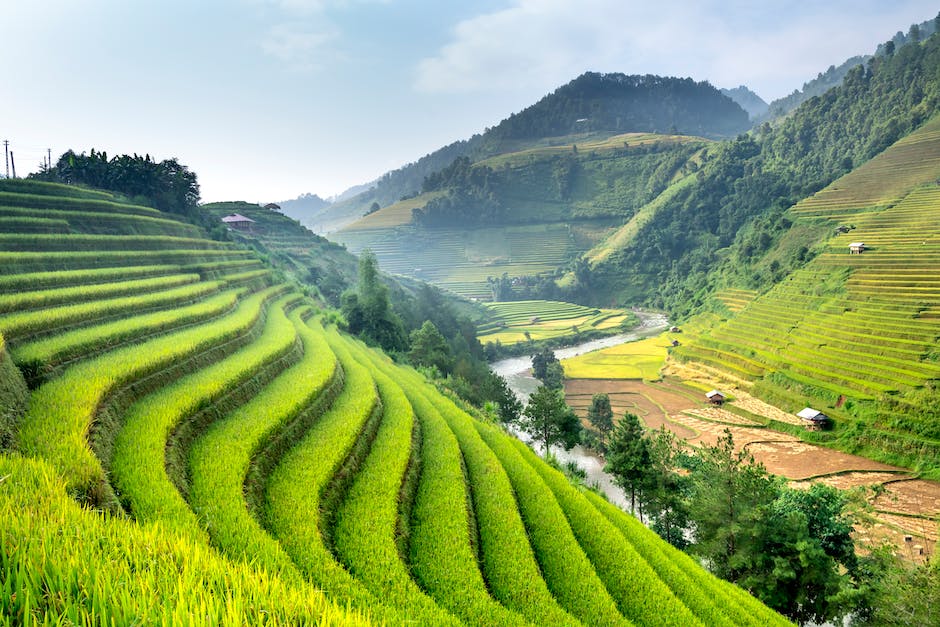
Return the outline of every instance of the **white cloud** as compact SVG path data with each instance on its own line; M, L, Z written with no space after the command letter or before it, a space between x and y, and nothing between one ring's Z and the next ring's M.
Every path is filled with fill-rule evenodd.
M270 27L261 43L262 50L267 54L279 60L289 69L295 71L309 71L322 66L324 57L331 55L331 46L339 35L333 28L328 26L323 29L316 29L309 25L297 23L283 23Z
M465 20L456 25L451 41L417 64L414 85L417 90L430 93L471 93L495 89L508 90L546 89L563 83L588 70L690 76L722 86L746 84L768 98L782 96L832 63L838 64L850 56L871 52L878 41L888 39L898 27L927 18L922 0L909 0L870 8L866 12L854 11L849 0L824 4L807 3L798 11L724 0L661 0L655 3L635 0L513 0L509 7Z

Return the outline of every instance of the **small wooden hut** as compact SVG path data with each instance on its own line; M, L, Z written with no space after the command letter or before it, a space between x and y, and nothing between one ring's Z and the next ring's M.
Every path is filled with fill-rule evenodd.
M705 395L709 403L719 406L723 405L727 397L721 392L717 390L711 390Z
M853 242L849 244L850 254L860 254L866 250L866 245L862 242Z
M797 416L803 420L807 428L811 430L817 430L821 429L829 422L830 418L822 412L809 407L807 407L797 413Z
M247 217L237 213L234 213L221 218L221 221L228 227L233 229L250 233L252 230L252 226L255 222L255 221Z

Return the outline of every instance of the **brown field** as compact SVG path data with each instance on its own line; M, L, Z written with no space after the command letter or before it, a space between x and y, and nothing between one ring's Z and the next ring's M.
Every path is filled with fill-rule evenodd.
M900 468L803 442L796 437L759 426L749 426L749 420L725 410L706 405L700 392L668 378L661 382L646 383L640 380L612 380L576 379L565 381L566 400L583 419L594 393L607 392L616 416L628 411L638 415L649 429L658 429L663 426L692 446L713 445L727 428L732 432L736 447L744 447L771 472L791 480L794 487L806 487L812 480L843 489L864 486L878 487L871 501L875 511L876 525L859 535L862 540L888 541L894 544L902 557L921 561L933 555L938 539L938 521L940 517L940 483L913 478ZM731 404L762 418L800 424L798 418L752 397L739 387L711 380L705 376L695 382L697 388L707 387L711 384L730 393L734 399ZM905 536L911 536L911 542L905 542Z

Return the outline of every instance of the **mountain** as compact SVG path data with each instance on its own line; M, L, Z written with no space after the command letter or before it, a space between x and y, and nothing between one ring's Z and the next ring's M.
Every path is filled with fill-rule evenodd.
M752 120L765 114L769 106L762 98L742 84L741 86L731 89L721 88L721 93L733 100L746 111Z
M696 82L691 79L653 76L630 76L618 73L605 74L588 72L560 87L531 106L513 115L481 134L453 143L425 156L413 163L386 174L368 191L335 205L330 211L336 222L346 219L350 223L367 212L374 202L384 207L418 193L426 177L447 167L459 156L476 161L537 145L548 138L574 135L609 136L627 133L654 133L691 135L709 138L731 137L750 128L747 113L737 104L706 82Z
M491 137L502 140L542 138L588 132L609 132L613 133L642 132L694 135L712 138L731 137L750 128L747 115L741 107L707 82L696 82L688 78L610 74L587 72L522 111L505 119L487 133Z
M825 72L820 72L817 77L805 83L801 89L795 90L787 96L777 99L770 103L764 113L756 116L756 121L761 122L774 119L785 115L810 98L820 95L841 84L846 74L852 69L860 65L867 63L871 56L864 55L852 57L838 66L831 65Z
M316 194L306 193L294 199L279 201L277 203L284 214L297 220L309 228L311 225L316 223L316 218L332 204L328 201L323 199Z

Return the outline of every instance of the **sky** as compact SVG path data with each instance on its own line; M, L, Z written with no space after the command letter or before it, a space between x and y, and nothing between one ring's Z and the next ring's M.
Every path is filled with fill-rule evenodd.
M314 192L325 198L371 180L447 144L485 130L586 71L670 75L710 81L716 87L748 86L768 102L792 92L823 70L854 55L870 53L898 31L938 15L935 0L792 0L787 3L732 0L247 0L0 0L0 140L8 140L19 177L37 169L50 149L53 160L67 150L150 155L156 159L176 158L198 175L203 201L238 200L267 203Z

